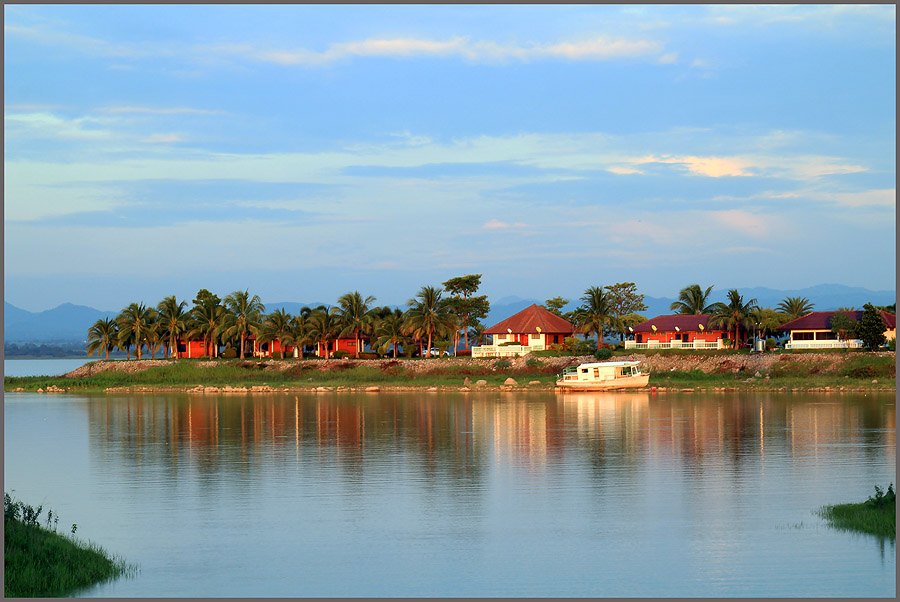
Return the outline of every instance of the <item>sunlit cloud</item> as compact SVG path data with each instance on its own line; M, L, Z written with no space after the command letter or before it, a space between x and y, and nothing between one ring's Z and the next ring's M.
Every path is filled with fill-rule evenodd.
M141 140L141 142L147 143L158 144L176 143L185 141L180 135L173 133L166 134L154 134Z
M612 173L622 175L641 174L646 173L638 169L618 166L613 166L606 170Z

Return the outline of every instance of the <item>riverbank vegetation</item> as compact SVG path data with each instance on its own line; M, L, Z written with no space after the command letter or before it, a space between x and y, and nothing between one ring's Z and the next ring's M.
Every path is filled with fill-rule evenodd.
M879 487L875 485L875 495L870 497L864 502L827 506L821 509L820 515L836 528L846 530L862 532L885 537L896 538L896 495L891 483L885 492Z
M34 507L12 498L9 494L4 494L4 546L5 550L4 591L5 597L54 597L67 595L78 589L126 574L132 569L122 559L112 557L97 545L79 541L74 537L77 530L76 523L71 526L71 537L57 533L58 519L49 509L41 525L42 506Z

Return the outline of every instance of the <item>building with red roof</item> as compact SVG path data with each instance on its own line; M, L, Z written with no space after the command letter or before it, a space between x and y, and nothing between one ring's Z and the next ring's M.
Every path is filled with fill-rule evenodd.
M830 311L812 312L780 326L779 330L789 333L791 339L784 344L786 349L846 348L857 348L862 346L862 342L858 339L842 340L831 330L831 318L837 314L844 314L853 321L860 322L864 311L856 311ZM896 316L887 312L878 310L886 326L885 337L889 339L896 339Z
M724 340L730 336L725 326L709 327L710 314L678 314L658 316L629 328L629 340L625 341L625 349L722 349L726 347Z
M492 335L492 344L472 347L472 357L487 357L516 356L547 349L554 344L562 344L565 338L574 334L574 327L570 322L538 305L533 304L512 316L485 330L484 334Z

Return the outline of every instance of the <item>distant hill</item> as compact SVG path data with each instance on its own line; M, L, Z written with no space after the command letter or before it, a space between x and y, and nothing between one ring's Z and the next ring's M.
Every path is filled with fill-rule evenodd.
M12 343L22 342L45 343L84 343L89 327L100 318L117 316L118 311L102 311L90 307L65 303L55 308L40 312L31 312L4 302L4 341ZM739 289L745 300L756 298L761 306L774 307L787 296L807 297L814 304L817 311L835 310L839 307L861 307L864 303L871 302L877 305L888 305L896 302L895 291L873 291L868 289L834 284L825 284L803 289L779 290L762 287ZM545 299L525 298L514 296L509 296L491 301L491 310L485 322L485 326L492 326L534 303L543 304ZM645 296L645 302L649 308L643 314L650 318L671 313L669 307L677 299L664 297L660 298ZM295 316L304 306L333 305L319 302L306 303L291 302L266 303L267 312L281 308ZM579 296L583 293L579 292L566 297L571 300L565 310L572 310L580 304ZM713 302L724 301L727 290L714 289L711 296Z

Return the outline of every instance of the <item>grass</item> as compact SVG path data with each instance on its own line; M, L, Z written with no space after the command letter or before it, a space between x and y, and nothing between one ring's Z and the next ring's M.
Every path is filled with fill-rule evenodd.
M837 529L867 533L888 538L896 539L896 506L895 493L891 484L885 494L877 485L875 495L868 498L865 502L827 506L821 509L818 513Z
M79 589L126 574L133 570L122 559L110 557L104 550L95 544L78 541L74 537L77 526L72 525L72 538L57 533L52 511L48 511L44 527L39 523L42 507L35 508L13 499L6 493L4 499L5 521L5 550L4 597L55 597L67 595Z

